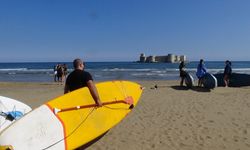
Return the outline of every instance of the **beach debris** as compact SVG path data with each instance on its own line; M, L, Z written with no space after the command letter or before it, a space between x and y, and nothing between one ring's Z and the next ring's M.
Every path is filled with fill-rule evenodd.
M158 87L157 83L156 85L153 85L155 86L150 88L152 89L157 89Z

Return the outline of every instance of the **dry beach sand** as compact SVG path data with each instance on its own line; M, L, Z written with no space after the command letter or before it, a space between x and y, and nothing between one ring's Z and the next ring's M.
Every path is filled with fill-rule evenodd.
M113 128L99 140L86 149L91 150L149 150L153 149L160 150L245 150L250 150L250 87L234 88L226 88L220 87L213 90L207 90L196 87L192 89L183 88L179 87L179 81L140 81L139 83L146 88L145 89L137 106L123 121ZM47 101L63 94L63 85L51 83L7 83L2 82L0 85L0 95L5 96L19 100L35 108ZM151 89L155 84L159 85L157 89Z

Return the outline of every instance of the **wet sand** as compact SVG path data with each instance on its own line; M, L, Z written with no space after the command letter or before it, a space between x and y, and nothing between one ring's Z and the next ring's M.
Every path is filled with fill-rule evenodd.
M135 150L144 149L149 150L153 149L160 150L166 149L171 150L237 150L246 150L250 149L250 87L234 88L228 88L220 87L213 90L208 90L196 87L190 89L179 87L179 81L141 81L139 82L145 89L137 106L127 117L99 140L86 149L91 150ZM16 83L2 82L0 85L0 95L5 96L19 100L35 108L47 101L63 94L63 85L59 85L54 83ZM157 89L152 88L157 84Z

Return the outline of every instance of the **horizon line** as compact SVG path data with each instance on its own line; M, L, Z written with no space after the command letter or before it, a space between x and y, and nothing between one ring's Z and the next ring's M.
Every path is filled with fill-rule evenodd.
M0 63L71 63L74 61L12 61L14 62L8 61L0 61ZM87 63L100 63L104 62L102 63L107 62L107 63L110 62L131 62L140 63L142 62L134 61L84 61ZM227 60L225 60L205 60L205 62L223 62ZM231 60L229 61L236 62L250 62L250 60ZM187 60L187 62L199 62L199 60ZM154 62L155 64L160 63L166 63L166 64L169 62ZM151 64L149 63L141 63L144 64ZM176 63L178 63L177 61ZM175 64L174 62L173 64Z

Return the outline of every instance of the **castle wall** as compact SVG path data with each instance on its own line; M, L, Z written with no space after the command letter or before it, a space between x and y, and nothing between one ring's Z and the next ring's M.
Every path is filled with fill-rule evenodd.
M185 55L177 56L179 55L169 54L166 56L150 56L146 57L145 54L142 53L140 56L140 58L139 62L145 62L149 63L158 62L163 62L174 63L182 61L187 61L186 57Z
M156 56L155 59L156 62L167 62L167 56Z

